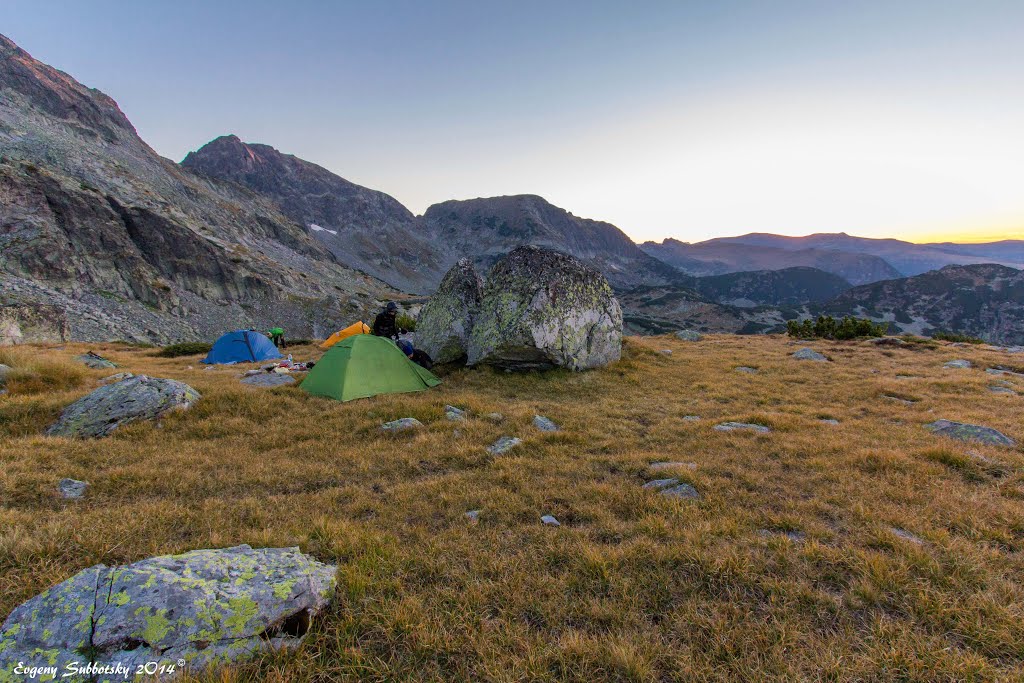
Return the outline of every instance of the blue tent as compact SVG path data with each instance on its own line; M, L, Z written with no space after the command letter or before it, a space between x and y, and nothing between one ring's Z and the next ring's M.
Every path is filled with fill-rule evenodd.
M242 330L237 330L221 336L214 344L206 357L202 362L206 364L225 364L255 362L282 358L281 354L271 340L264 335L254 331Z

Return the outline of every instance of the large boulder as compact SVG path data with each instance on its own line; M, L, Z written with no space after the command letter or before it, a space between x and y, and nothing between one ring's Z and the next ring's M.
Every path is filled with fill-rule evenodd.
M228 663L262 650L298 644L309 628L310 620L328 604L334 590L336 568L318 562L295 548L253 549L246 545L221 550L198 550L180 555L155 557L122 567L96 565L16 607L0 630L0 681L15 680L14 667L57 667L57 680L92 681L91 675L62 678L71 663L127 667L129 676L110 675L110 680L133 680L137 666L153 662L164 671L161 681L181 673L184 667L197 671L210 664Z
M70 339L70 324L65 310L57 305L24 303L16 304L0 305L0 346L28 343L63 343Z
M602 366L620 359L622 339L622 312L609 284L603 275L571 256L531 246L517 248L500 260L490 272L484 291L482 304L473 326L468 355L468 364L488 364L507 369L542 369L561 367L580 370Z
M137 375L99 388L67 407L56 422L45 433L54 436L91 437L106 436L121 426L135 421L156 419L171 411L187 409L201 397L198 391L179 381Z
M460 260L446 273L437 290L421 310L417 319L415 338L417 347L423 350L437 363L450 363L460 360L467 355L473 323L481 303L483 292L483 282L470 260L465 258Z

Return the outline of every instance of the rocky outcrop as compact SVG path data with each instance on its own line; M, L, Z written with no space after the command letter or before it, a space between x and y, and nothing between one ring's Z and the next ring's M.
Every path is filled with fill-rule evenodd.
M374 299L389 289L366 275L340 265L329 251L269 202L237 186L200 177L159 156L142 141L111 98L38 61L0 35L0 303L24 305L51 304L66 312L71 338L89 340L126 339L157 342L210 337L226 328L282 324L298 335L311 336L317 323L327 327L355 312L345 305L354 295Z
M415 338L417 347L423 350L437 363L451 363L466 357L474 321L481 304L483 293L483 281L469 259L461 259L445 276L437 290L422 308L417 319Z
M520 247L498 262L488 276L480 311L473 326L468 357L468 364L488 364L508 369L540 369L559 367L580 370L602 366L620 359L622 338L622 312L608 282L602 275L571 256L535 247Z
M104 385L67 407L56 422L47 431L47 435L74 437L100 437L108 435L121 426L142 420L154 420L171 411L187 409L202 397L198 392L182 382L138 375L110 384Z
M70 339L70 325L65 311L58 306L43 304L12 304L8 305L0 305L0 346L24 343L63 343Z
M179 555L160 556L122 567L95 565L15 608L0 631L0 680L21 680L11 677L14 666L56 666L59 680L80 681L94 680L92 676L61 677L72 663L125 667L129 675L111 675L110 680L133 679L137 666L153 662L162 670L161 680L175 677L187 669L196 673L208 666L232 662L255 653L298 644L309 629L311 619L326 607L336 586L335 568L321 563L293 548L255 549L245 545L219 550L199 550Z

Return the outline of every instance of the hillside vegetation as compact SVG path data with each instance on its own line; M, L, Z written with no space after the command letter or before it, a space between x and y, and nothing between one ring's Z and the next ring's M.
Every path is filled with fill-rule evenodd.
M988 375L983 369L1014 358L987 348L936 344L883 348L864 342L813 342L833 363L798 362L790 355L803 344L781 337L719 336L688 344L672 337L628 339L621 363L587 373L505 374L484 369L451 371L435 391L343 403L310 397L296 387L265 390L239 384L239 367L202 368L197 357L159 358L149 349L100 344L30 349L60 367L85 350L95 350L130 371L183 380L204 394L196 407L155 424L135 424L100 442L41 437L40 432L68 404L112 371L81 370L81 379L0 399L0 614L91 564L125 564L157 554L235 545L294 546L338 566L339 590L334 606L297 652L277 654L224 671L198 674L201 681L559 681L1008 680L1024 676L1024 458L1018 449L963 444L932 435L922 425L940 418L987 425L1021 440L1021 396L989 391L998 381L1024 391L1021 377ZM669 499L640 486L665 476L693 484L700 500ZM84 500L65 502L55 491L62 476L91 482ZM416 431L386 436L378 426L399 417L416 417L426 426ZM770 426L770 434L714 431L725 420ZM502 435L522 437L524 443L501 457L484 450ZM530 424L535 413L552 418L563 430L544 434ZM445 403L470 410L468 422L446 421ZM288 348L300 361L319 356L316 347ZM955 357L973 360L973 370L942 367ZM694 464L655 472L649 466L662 460ZM541 524L546 513L558 517L560 528Z

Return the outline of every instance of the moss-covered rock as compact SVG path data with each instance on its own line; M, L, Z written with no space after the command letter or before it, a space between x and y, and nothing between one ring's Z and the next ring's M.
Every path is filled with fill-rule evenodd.
M482 300L483 283L469 259L461 259L446 273L437 290L418 314L416 330L416 346L424 351L437 363L451 363L464 358L467 354L474 321Z
M924 426L930 431L936 434L961 441L977 442L990 445L1009 446L1015 446L1016 442L1011 438L994 429L987 427L941 419Z
M220 550L198 550L180 555L156 557L115 569L98 564L16 607L0 631L0 681L21 680L13 673L15 666L56 666L58 681L69 663L108 665L120 663L134 673L136 666L151 661L180 670L179 659L196 671L211 663L226 663L263 649L297 644L308 630L310 619L327 605L335 586L335 567L322 564L293 548L254 549L246 545Z
M122 425L141 420L150 420L158 418L169 411L187 409L201 398L199 392L182 382L138 375L100 387L67 407L56 422L47 430L47 434L56 436L93 437L106 436Z
M571 256L531 246L517 248L498 262L491 271L484 289L481 307L473 326L468 355L468 364L489 364L508 369L543 369L559 367L581 370L602 366L619 359L622 340L622 312L609 284L603 275Z

